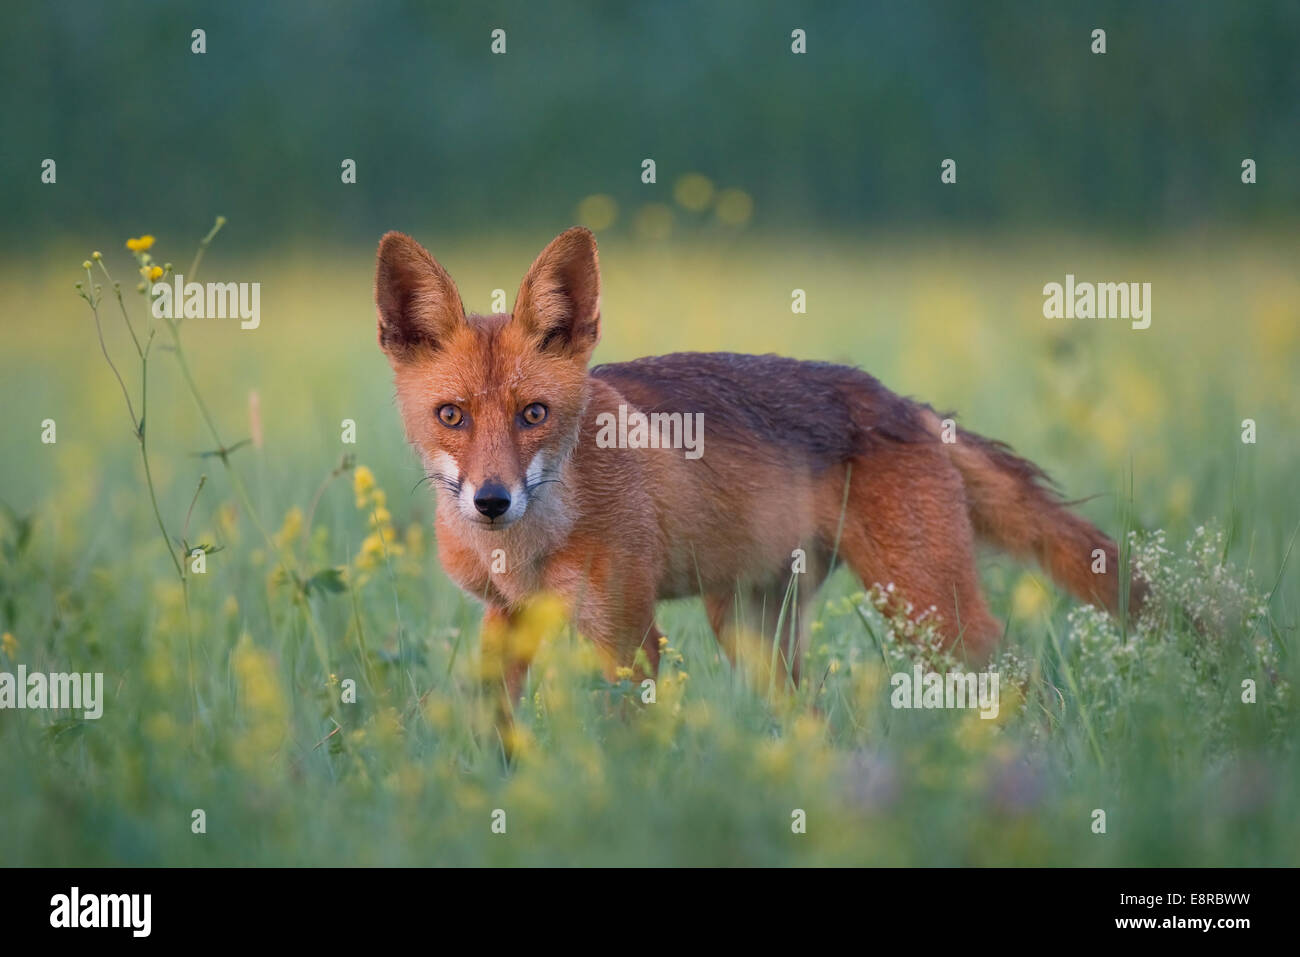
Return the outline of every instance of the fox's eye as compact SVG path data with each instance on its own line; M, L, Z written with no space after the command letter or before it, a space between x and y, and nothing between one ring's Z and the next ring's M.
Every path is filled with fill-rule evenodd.
M546 419L548 412L547 407L540 403L533 403L524 408L521 414L524 423L531 426L540 424Z
M444 404L438 408L437 415L440 422L445 426L452 428L458 427L463 422L463 411L458 407L451 404Z

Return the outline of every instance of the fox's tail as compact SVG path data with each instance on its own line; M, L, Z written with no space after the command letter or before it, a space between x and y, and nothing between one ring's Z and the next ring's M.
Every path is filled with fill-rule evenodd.
M1006 444L963 430L957 430L957 441L943 445L965 482L971 519L977 536L1019 558L1036 560L1059 584L1075 596L1118 615L1121 611L1120 560L1116 543L1087 520L1071 512L1050 485L1047 475L1035 464L1014 454ZM1125 603L1129 616L1139 613L1147 592L1147 583L1135 574L1130 579ZM938 437L942 432L939 417L926 410L927 427Z

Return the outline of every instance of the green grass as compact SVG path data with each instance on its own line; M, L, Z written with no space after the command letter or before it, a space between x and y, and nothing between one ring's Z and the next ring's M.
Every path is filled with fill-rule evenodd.
M991 554L980 561L993 612L1006 621L1001 717L891 709L889 675L911 660L846 574L828 584L800 693L772 700L762 677L721 660L698 601L665 604L659 619L671 643L656 704L639 706L639 689L598 678L573 635L552 634L530 679L516 766L507 767L478 688L478 609L440 573L432 537L432 499L402 438L386 365L374 342L370 250L324 251L276 262L238 263L223 235L204 260L204 278L262 281L262 329L194 319L181 332L197 385L227 446L252 435L249 392L256 391L263 438L231 455L249 504L219 459L195 455L215 448L161 329L151 352L146 436L162 519L188 541L216 547L184 595L162 544L122 395L100 353L90 312L72 289L85 248L11 268L0 279L5 311L0 378L5 517L0 520L0 670L103 671L108 702L98 722L59 712L0 711L0 864L1295 864L1300 839L1294 644L1299 572L1283 560L1300 516L1296 493L1300 321L1295 242L1234 236L1126 244L1067 236L766 243L758 240L647 245L602 238L604 361L681 349L771 351L852 362L1037 460L1106 530L1139 529L1138 558L1157 560L1147 530L1166 532L1155 620L1127 637L1057 592L1037 574ZM1070 271L1083 278L1153 282L1153 327L1139 333L1114 320L1044 320L1040 287ZM486 311L494 288L512 293L544 236L485 249L428 243L457 280L468 308ZM389 547L363 553L374 502L358 507L351 470L329 478L347 454L373 471L393 519ZM102 313L107 344L136 401L140 382L133 348L110 298ZM282 565L300 577L345 568L341 592L286 584ZM153 254L187 264L193 248L163 241ZM808 291L809 315L790 315L790 290ZM1256 419L1259 442L1242 445L1240 422ZM357 445L339 442L343 418L357 422ZM57 444L39 442L44 418L57 420ZM131 275L127 254L109 254L114 274ZM1243 678L1257 682L1257 703L1241 703ZM793 809L807 812L807 834L791 833ZM194 808L206 811L207 833L190 832ZM339 700L346 679L357 681L357 704ZM1093 809L1106 810L1107 833L1092 833ZM496 808L506 810L507 834L490 830ZM128 294L137 330L145 328L140 300Z

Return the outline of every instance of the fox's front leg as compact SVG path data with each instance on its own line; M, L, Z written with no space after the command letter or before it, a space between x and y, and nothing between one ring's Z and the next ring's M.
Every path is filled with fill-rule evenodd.
M627 628L613 649L613 664L617 675L619 669L632 668L632 680L639 682L646 678L658 678L660 639L663 635L651 617Z
M661 633L654 620L659 565L648 543L637 537L625 535L623 541L589 536L571 539L548 565L545 586L563 597L570 609L578 634L595 645L607 678L628 677L626 669L630 669L635 680L657 677Z
M576 617L579 633L593 642L600 653L607 679L614 680L629 676L638 682L646 678L657 678L659 662L660 640L663 635L654 622L654 602L651 596L632 603L614 602L606 596L588 595L580 606Z

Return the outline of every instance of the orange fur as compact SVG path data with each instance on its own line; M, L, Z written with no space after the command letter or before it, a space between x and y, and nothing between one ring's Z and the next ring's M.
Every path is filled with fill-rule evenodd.
M380 343L394 369L397 399L407 434L438 490L437 533L441 563L453 581L486 603L491 617L505 622L527 599L546 590L566 599L578 629L601 650L607 668L657 669L656 600L700 594L721 644L731 654L741 627L773 634L797 548L807 557L796 604L787 614L795 637L780 650L796 681L808 600L836 561L846 562L865 584L889 583L917 615L933 607L944 634L975 660L988 656L1001 633L980 592L973 555L977 536L1022 557L1035 558L1074 595L1119 611L1118 556L1113 541L1065 507L1042 483L1043 473L1002 445L963 431L953 445L940 440L940 420L930 408L895 396L867 374L841 366L725 354L681 354L587 369L600 332L598 259L593 235L576 227L560 235L538 257L524 278L511 316L466 316L452 279L414 239L391 232L380 243L376 284ZM618 415L620 406L635 411L704 415L703 456L689 460L679 448L601 448L597 441L601 414ZM502 673L509 694L516 695L526 661ZM1090 570L1096 547L1108 557L1104 575ZM1134 581L1130 605L1142 601L1142 582Z

